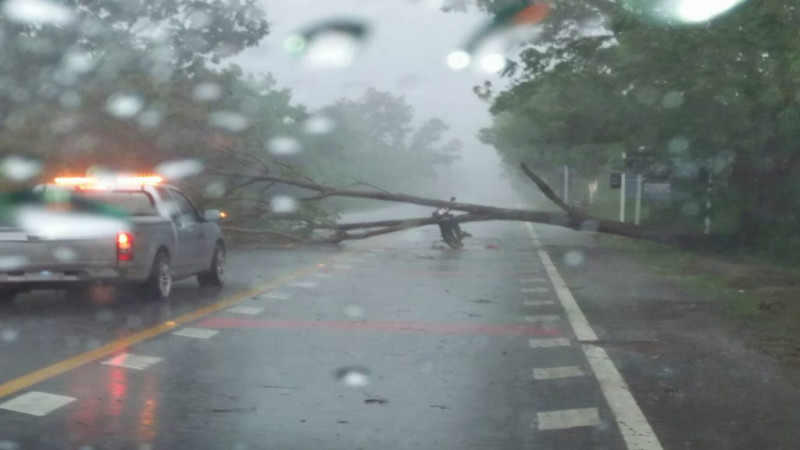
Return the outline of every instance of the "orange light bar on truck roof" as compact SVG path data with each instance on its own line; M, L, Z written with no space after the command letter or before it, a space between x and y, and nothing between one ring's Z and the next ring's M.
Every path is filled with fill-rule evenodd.
M120 175L115 178L104 179L100 179L93 177L58 177L54 179L54 183L59 186L70 187L74 187L80 189L107 189L121 187L138 187L148 185L157 185L163 183L163 178L157 175Z

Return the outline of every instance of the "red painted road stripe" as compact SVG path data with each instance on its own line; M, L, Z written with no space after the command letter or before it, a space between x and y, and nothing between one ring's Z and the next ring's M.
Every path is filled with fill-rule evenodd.
M277 329L293 330L297 329L314 330L359 331L408 332L456 334L518 335L549 336L561 336L561 329L522 325L491 325L469 324L436 324L389 322L363 322L327 321L278 320L228 317L210 317L198 322L198 326L217 329L226 328Z

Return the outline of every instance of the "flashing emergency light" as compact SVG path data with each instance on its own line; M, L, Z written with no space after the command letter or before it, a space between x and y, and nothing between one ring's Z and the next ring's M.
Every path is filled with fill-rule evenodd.
M163 183L163 178L157 175L120 175L115 178L77 177L58 177L54 179L54 183L59 186L81 189L109 189L123 187L136 187L157 185Z

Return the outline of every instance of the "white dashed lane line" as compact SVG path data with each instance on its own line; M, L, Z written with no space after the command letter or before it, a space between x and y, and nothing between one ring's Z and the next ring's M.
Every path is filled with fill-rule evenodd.
M661 444L632 394L627 384L603 348L591 343L599 341L596 334L546 251L542 249L535 231L531 223L525 223L537 249L537 252L553 285L558 299L565 311L569 321L593 372L615 419L626 445L629 450L662 450ZM582 422L591 422L597 415L591 416L590 409L545 413L539 413L539 428L544 429L543 424L552 427L546 429L566 428L560 425ZM535 342L540 340L531 340L531 347L536 347Z
M584 409L574 409L544 412L538 413L538 428L541 430L554 430L574 428L578 427L597 426L602 423L599 416L597 408L586 408Z
M586 374L579 366L564 366L562 367L540 368L533 369L532 373L534 380L547 380L568 378L585 376Z
M558 315L547 314L545 315L534 315L524 316L524 322L535 323L550 322L554 322L562 320L562 317Z
M334 276L333 274L325 273L317 273L310 275L317 278L329 279L327 278L333 278Z
M101 364L137 370L144 370L164 360L160 357L140 355L129 353L123 353L103 362Z
M528 300L530 301L525 301L522 303L526 306L541 306L554 305L556 301L550 300Z
M258 307L238 306L230 308L226 310L229 312L238 314L253 315L257 315L262 313L266 309L264 308Z
M545 293L550 291L550 289L546 287L537 287L533 288L525 288L521 289L522 293Z
M531 348L541 348L564 347L571 345L570 339L566 338L540 338L536 339L530 339L529 344Z
M55 410L71 403L77 400L76 398L36 391L29 391L0 404L0 409L12 411L37 416L44 416Z
M205 328L185 327L172 333L173 335L193 338L200 339L208 339L214 336L219 333L219 331Z

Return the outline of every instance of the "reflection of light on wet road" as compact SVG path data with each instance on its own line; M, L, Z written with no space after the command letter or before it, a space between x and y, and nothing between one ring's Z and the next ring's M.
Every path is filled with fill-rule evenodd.
M136 438L141 447L145 444L152 444L155 440L157 434L158 416L158 393L160 386L160 379L152 374L148 374L143 391L144 402L139 414Z
M106 385L108 393L108 415L115 417L120 416L123 412L125 403L127 399L128 383L127 370L120 367L111 367Z

